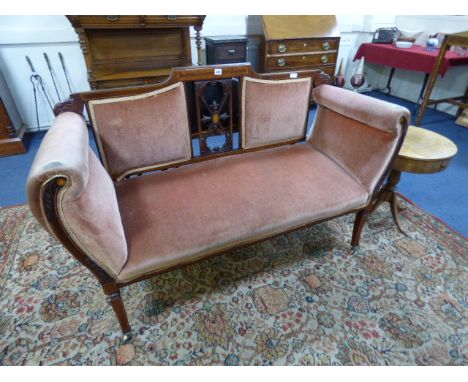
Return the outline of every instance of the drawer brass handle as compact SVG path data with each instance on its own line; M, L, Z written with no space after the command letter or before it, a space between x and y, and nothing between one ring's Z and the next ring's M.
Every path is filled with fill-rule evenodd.
M286 45L284 43L280 43L278 47L278 52L283 53L287 52L286 51Z
M167 18L168 20L173 21L177 20L177 16L175 15L168 15Z
M330 49L330 45L329 42L324 42L322 45L322 46L324 50L328 50Z
M322 55L321 58L321 62L325 64L326 63L330 60L329 59L327 55Z
M119 16L113 15L109 15L108 17L107 15L107 20L113 22L117 21L119 18Z
M285 64L285 60L284 58L280 58L277 60L278 66L284 66Z
M236 51L235 49L230 49L226 52L228 52L228 54L233 55L237 52Z

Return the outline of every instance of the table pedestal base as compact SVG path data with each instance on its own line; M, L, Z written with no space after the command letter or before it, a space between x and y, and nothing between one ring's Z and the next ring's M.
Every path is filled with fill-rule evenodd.
M397 215L399 209L397 203L397 196L395 192L397 184L399 183L401 175L400 171L392 169L387 179L385 184L379 194L376 201L369 211L369 215L373 213L383 202L389 202L391 209L393 219L398 229L401 233L406 234L401 227L399 223Z

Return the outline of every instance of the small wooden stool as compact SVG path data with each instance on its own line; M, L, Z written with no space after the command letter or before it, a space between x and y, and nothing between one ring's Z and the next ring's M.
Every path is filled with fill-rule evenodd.
M398 209L395 190L401 176L401 172L416 173L420 174L431 173L437 173L447 168L451 160L457 154L457 146L449 139L441 135L425 129L414 126L409 126L405 139L384 186L381 191L377 201L371 209L369 213L373 213L381 203L386 201L390 203L393 218L400 232L404 233L398 221L397 216Z

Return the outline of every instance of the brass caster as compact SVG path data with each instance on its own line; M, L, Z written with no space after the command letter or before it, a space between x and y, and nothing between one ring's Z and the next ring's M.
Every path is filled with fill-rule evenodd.
M353 255L357 254L358 251L360 247L359 245L355 245L357 246L352 246L351 249L351 251Z
M130 342L131 341L133 337L133 333L131 331L126 333L125 333L122 338L122 344L126 344Z

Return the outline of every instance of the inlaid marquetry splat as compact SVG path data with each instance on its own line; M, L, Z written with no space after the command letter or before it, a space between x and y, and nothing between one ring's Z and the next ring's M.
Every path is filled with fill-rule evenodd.
M195 81L195 94L198 135L200 148L200 155L205 155L233 150L233 142L232 138L233 132L232 109L232 79L219 79L221 80L199 81ZM224 136L224 145L218 146L209 144L208 139L217 136Z

